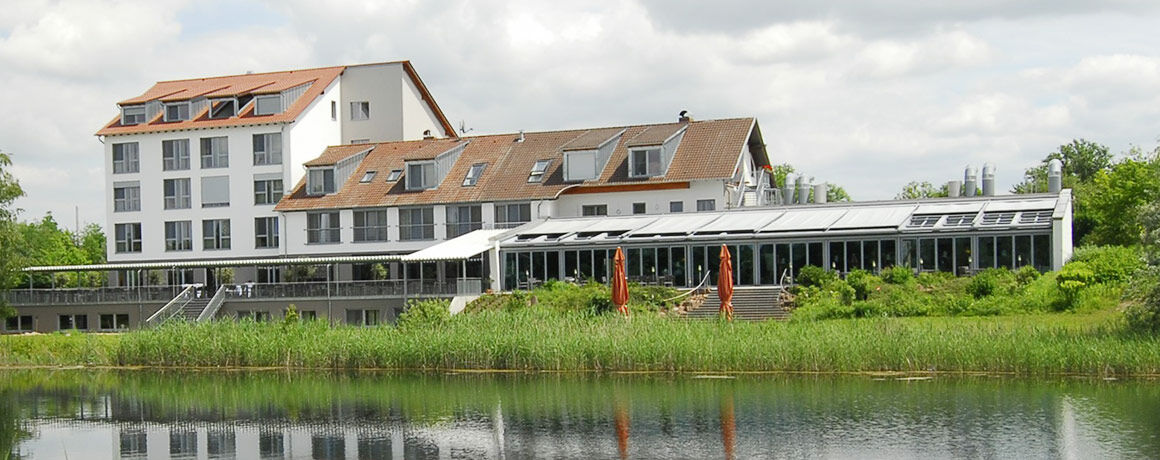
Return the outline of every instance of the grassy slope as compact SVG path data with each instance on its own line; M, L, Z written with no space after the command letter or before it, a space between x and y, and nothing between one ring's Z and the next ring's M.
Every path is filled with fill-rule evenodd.
M1113 313L1020 315L991 317L878 318L791 323L723 323L671 320L640 315L628 322L611 315L593 317L529 310L511 312L491 311L459 316L440 326L421 328L329 328L322 324L283 325L225 322L199 325L173 324L160 329L108 336L86 334L0 337L0 365L99 365L441 369L453 368L539 370L760 371L808 371L831 372L884 371L920 372L931 371L1006 372L1022 374L1160 374L1160 338L1123 334Z

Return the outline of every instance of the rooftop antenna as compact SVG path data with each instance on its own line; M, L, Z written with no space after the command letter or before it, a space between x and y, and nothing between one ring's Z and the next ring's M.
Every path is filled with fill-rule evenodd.
M461 134L465 134L471 131L475 128L467 128L464 120L461 120L460 124L459 125L459 130Z

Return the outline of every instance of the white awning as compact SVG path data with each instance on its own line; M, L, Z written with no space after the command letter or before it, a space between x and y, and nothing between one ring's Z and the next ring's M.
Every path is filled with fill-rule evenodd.
M405 256L399 259L403 262L419 262L464 260L475 256L488 250L492 245L492 238L509 231L504 229L492 229L490 230L477 230L447 241L429 247Z

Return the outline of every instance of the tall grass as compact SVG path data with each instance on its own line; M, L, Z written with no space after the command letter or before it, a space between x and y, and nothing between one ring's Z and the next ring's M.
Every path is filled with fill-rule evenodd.
M1160 341L1158 337L1125 333L1116 314L1046 314L967 318L874 318L792 323L732 323L685 321L638 315L627 321L617 316L551 312L544 309L531 308L511 311L484 311L421 327L332 328L319 322L280 324L226 321L203 324L172 323L157 329L124 334L118 337L60 336L3 337L0 341L0 362L11 364L100 364L130 366L336 368L373 368L411 370L468 369L718 372L759 371L853 372L870 371L922 372L926 371L1112 375L1160 373ZM48 353L46 348L77 349L95 342L99 349L86 353Z

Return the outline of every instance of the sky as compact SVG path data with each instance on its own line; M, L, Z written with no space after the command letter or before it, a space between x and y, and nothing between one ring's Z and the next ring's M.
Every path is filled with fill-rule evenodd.
M790 163L807 176L844 187L855 200L890 199L912 180L940 183L961 178L965 165L995 164L1001 191L1019 181L1023 171L1071 139L1086 138L1122 153L1133 147L1154 149L1160 134L1160 1L996 0L933 2L928 0L748 1L452 1L294 0L266 1L206 0L5 0L0 25L0 148L13 157L13 171L28 195L17 202L23 220L39 219L49 212L66 227L104 222L103 147L94 133L117 114L116 102L140 95L155 81L409 59L452 124L483 134L671 122L685 109L696 119L756 117L773 163Z

